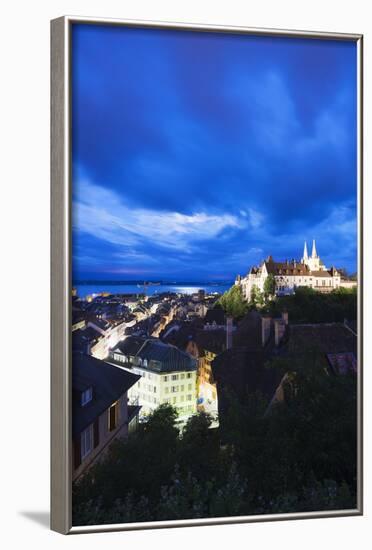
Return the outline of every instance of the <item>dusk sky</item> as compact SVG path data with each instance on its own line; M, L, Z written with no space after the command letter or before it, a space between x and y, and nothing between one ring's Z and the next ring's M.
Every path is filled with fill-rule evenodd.
M346 267L351 273L356 271L357 228L356 221L356 44L351 42L145 29L73 24L72 135L73 187L73 277L75 281L90 279L106 280L153 279L192 281L233 280L238 273L243 274L270 254L277 260L301 258L305 238L311 250L311 239L316 238L319 255L327 266Z

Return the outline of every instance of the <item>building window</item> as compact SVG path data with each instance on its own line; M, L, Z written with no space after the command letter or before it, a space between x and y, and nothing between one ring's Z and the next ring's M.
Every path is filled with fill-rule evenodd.
M191 378L192 374L191 376L191 373L187 373L187 378Z
M164 376L164 382L167 382L168 380L168 376Z
M169 388L167 387L166 386L165 391L166 394L169 393Z
M116 402L109 408L108 415L108 427L109 431L113 431L117 426L118 422L118 402Z
M188 395L187 396L187 400L190 401L192 400L192 395L190 394Z
M181 379L184 379L185 377L184 373L183 375L182 373L180 376Z
M171 388L171 392L174 393L178 391L178 386L172 386Z
M92 399L93 395L93 391L92 387L89 387L89 388L81 393L81 405L82 407L89 403Z
M90 426L81 433L81 459L84 460L84 459L93 449L93 424L90 425Z
M177 375L172 375L172 380L178 380L179 376Z

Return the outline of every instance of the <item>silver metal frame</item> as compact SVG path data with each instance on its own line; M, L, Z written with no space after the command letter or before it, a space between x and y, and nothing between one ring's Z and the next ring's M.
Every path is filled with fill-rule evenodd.
M189 526L226 524L267 521L363 515L363 367L363 209L363 113L363 34L317 32L193 24L66 16L51 21L51 517L51 529L63 534ZM357 509L320 512L277 514L187 520L72 527L71 476L71 258L71 80L71 26L75 23L111 25L146 28L173 29L204 32L296 37L331 40L353 41L357 44L358 56L357 76L358 96L358 253L358 446L357 466L358 476Z

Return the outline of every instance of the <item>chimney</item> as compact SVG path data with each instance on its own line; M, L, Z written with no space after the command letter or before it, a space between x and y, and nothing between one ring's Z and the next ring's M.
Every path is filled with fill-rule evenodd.
M282 314L282 320L285 325L288 325L288 313L287 311L283 311Z
M228 349L232 348L233 324L233 318L231 317L227 317L226 324L226 349Z
M285 331L285 325L282 319L276 319L274 323L275 323L275 346L278 347L284 335Z
M272 318L268 316L262 316L261 318L261 322L262 346L264 347L266 344L269 338L270 334L270 330L271 326Z

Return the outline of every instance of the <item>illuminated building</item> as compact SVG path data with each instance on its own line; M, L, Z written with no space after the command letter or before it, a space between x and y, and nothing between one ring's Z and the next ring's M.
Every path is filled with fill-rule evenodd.
M197 411L197 361L187 353L181 351L174 346L165 343L157 339L150 338L128 337L117 345L110 353L110 357L115 363L141 376L140 380L130 389L129 396L131 402L141 405L141 416L145 417L161 404L168 403L177 409L179 422L183 423Z
M308 255L307 246L305 241L303 255L300 261L292 260L291 261L277 262L270 256L257 267L252 267L248 274L244 277L238 276L234 284L241 286L244 297L249 301L251 298L252 290L257 289L263 293L265 282L269 275L273 275L275 282L275 291L276 295L286 295L294 293L297 288L302 287L307 287L312 288L320 292L330 292L340 287L351 287L356 285L356 282L345 279L341 277L341 273L334 267L326 268L317 253L316 248L315 239L313 242L311 255Z

